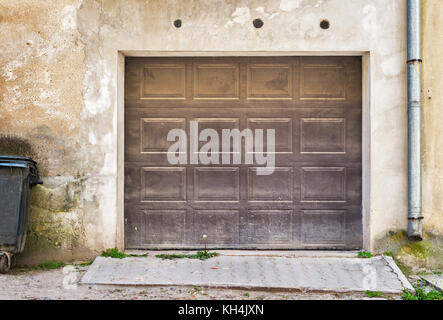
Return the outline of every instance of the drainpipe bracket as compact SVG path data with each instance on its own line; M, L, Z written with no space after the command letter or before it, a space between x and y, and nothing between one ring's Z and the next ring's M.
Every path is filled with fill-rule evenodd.
M421 220L425 218L422 216L418 216L420 217L408 217L408 220Z
M417 62L421 63L423 62L422 59L409 59L411 60L407 60L406 63L409 64Z

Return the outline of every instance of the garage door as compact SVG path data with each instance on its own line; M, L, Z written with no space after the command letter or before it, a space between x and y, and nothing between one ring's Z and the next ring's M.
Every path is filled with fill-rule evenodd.
M125 76L125 228L126 248L200 248L204 245L203 235L207 235L208 248L252 248L273 249L282 248L343 249L360 248L362 244L362 217L361 213L362 187L361 144L362 139L361 118L361 57L206 57L188 58L127 58ZM266 155L275 158L275 168L271 174L259 174L260 168L266 164L246 163L246 154L257 153L255 149L248 152L242 144L243 157L240 163L204 162L198 157L207 152L203 148L206 142L191 140L205 129L213 129L218 135L220 150L212 150L216 158L222 159L222 129L248 129L263 129L265 152L268 133L275 131L275 151ZM180 153L172 153L187 161L174 164L168 161L167 152L174 143L182 148ZM188 140L167 140L168 134L173 128L185 133ZM190 160L197 154L197 163Z

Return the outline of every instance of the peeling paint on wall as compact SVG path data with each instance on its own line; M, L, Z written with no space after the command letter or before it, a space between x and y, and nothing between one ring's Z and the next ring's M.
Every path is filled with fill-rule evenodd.
M281 0L279 8L284 11L291 11L300 7L302 0Z
M233 21L240 24L244 24L249 21L250 21L251 16L250 13L250 9L247 7L242 7L240 8L236 8L234 12L232 13Z

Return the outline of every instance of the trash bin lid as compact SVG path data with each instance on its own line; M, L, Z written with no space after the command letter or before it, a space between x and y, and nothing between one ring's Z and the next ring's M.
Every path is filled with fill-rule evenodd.
M34 163L37 163L32 159L27 157L19 156L4 155L0 155L0 162L4 161L7 162L22 161L26 161Z
M22 167L26 168L30 165L36 168L37 164L34 160L30 158L19 156L0 155L0 166L3 167L5 166L10 167Z

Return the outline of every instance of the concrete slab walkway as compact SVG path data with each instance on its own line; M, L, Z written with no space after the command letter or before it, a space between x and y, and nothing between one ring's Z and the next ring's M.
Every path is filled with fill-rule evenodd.
M219 251L220 255L204 261L193 259L186 259L165 260L154 257L159 252L150 252L147 257L131 257L123 259L118 259L99 257L95 260L81 280L81 284L128 285L152 286L157 285L184 285L204 287L241 288L250 289L268 289L333 292L361 292L366 290L379 291L386 293L402 293L404 289L415 291L390 257L380 256L368 259L349 257L349 253L318 253L305 255L285 253L248 252L232 251Z

